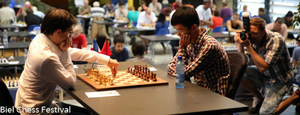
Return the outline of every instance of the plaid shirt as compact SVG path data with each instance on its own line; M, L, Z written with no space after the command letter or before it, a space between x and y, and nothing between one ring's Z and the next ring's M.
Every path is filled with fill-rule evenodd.
M217 41L212 37L211 36L207 36L206 31L205 29L201 28L199 31L199 35L196 44L190 44L185 48L179 48L177 53L169 64L168 67L168 73L173 76L175 76L176 72L176 63L178 59L178 56L182 56L182 59L186 66L185 69L185 78L188 79L193 76L197 85L198 85L205 88L217 93L224 95L226 94L228 87L228 80L230 72L229 60L225 51Z
M260 47L256 44L252 44L253 49L255 50L258 55L263 58L266 63L269 64L269 68L265 71L264 70L263 75L267 78L265 79L266 83L276 83L274 82L282 83L286 83L291 82L293 75L294 77L293 73L292 66L290 62L290 56L285 42L284 39L281 34L266 29L266 33L267 35L263 45L260 46ZM246 52L247 55L250 52Z

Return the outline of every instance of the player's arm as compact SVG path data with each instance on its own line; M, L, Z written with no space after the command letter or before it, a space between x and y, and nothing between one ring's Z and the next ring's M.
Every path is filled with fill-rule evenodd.
M217 58L219 58L217 54L221 53L216 49L216 46L208 45L206 45L201 47L205 48L201 51L201 53L193 60L195 61L190 62L185 68L185 72L186 78L189 78L195 75L201 71L205 68L209 67L213 61Z
M86 50L81 50L77 48L70 48L68 49L72 60L75 61L85 61L94 63L95 62L100 64L107 65L109 61L110 57L106 55L100 54L98 52Z
M178 56L182 56L183 63L184 62L188 62L184 60L188 59L187 55L186 54L186 49L182 47L180 47L177 52L176 54L170 62L169 61L168 68L168 74L174 76L175 78L176 72L176 65L178 58ZM187 65L187 63L184 64Z

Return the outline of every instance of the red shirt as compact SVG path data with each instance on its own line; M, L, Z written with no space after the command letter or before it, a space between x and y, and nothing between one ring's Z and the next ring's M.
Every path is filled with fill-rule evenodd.
M85 35L81 33L82 34L79 34L77 38L72 38L72 46L70 47L74 48L78 48L81 49L83 47L87 47L87 43L86 36Z
M213 24L212 26L209 26L213 29L218 26L222 26L223 21L224 20L220 17L213 16L212 18Z

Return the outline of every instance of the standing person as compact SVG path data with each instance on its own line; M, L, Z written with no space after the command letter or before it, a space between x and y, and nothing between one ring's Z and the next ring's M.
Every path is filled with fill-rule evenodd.
M259 12L258 13L259 17L265 20L266 22L266 24L272 23L271 22L270 18L268 14L265 14L265 12L264 8L259 8Z
M275 21L276 22L271 23L266 25L266 29L268 29L272 31L280 33L285 39L287 36L287 27L285 23L284 25L284 21L283 18L278 17Z
M207 31L203 28L198 29L199 23L199 19L196 11L192 8L185 6L178 8L173 15L171 21L172 26L178 31L178 36L180 36L179 47L177 52L173 59L169 62L168 67L168 74L175 76L176 72L176 63L178 59L178 56L182 56L182 60L185 64L185 78L190 80L190 77L194 76L195 82L198 85L202 87L225 96L227 92L228 86L228 80L230 71L229 62L227 55L225 51L215 38L211 37L212 36L207 36Z
M89 15L90 13L91 6L89 4L89 0L84 0L84 5L79 7L78 12L79 15ZM84 24L84 28L83 26L85 34L88 35L88 30L89 26L90 18L84 18L83 22Z
M41 108L52 109L59 109L60 107L67 108L71 107L71 114L81 113L82 114L91 114L84 109L79 107L75 107L64 103L60 103L62 104L52 102L54 98L54 92L57 85L66 89L75 87L76 81L76 74L73 67L72 60L81 61L95 62L106 65L112 70L112 74L116 74L118 66L119 65L117 61L109 58L109 56L103 55L93 51L89 51L79 50L75 48L70 48L71 37L73 26L76 22L76 18L71 14L67 11L60 9L50 9L46 15L42 23L41 30L42 33L36 36L29 46L28 56L25 63L24 70L21 75L19 82L19 87L17 92L16 97L15 107L22 109L41 109L38 113L43 114L51 114L46 111L42 111ZM23 110L21 114L37 114L33 111L29 111Z
M153 1L149 4L149 8L151 8L155 14L155 15L159 15L160 11L161 13L162 8L162 4L156 0L151 0Z
M208 26L211 26L213 23L212 19L211 8L210 8L212 5L212 0L204 0L204 4L203 5L199 5L196 9L199 19L200 24L199 27L202 28L208 29Z
M123 61L127 61L125 60L129 59L129 53L127 48L125 46L124 48L124 43L125 41L123 36L121 35L116 35L114 38L113 42L113 46L109 47L111 48L112 55L110 57L113 59L115 59L119 61L119 62Z
M250 15L250 19L251 17L251 12L247 10L247 5L244 5L243 7L243 11L240 12L239 17L240 21L242 18L242 13L244 12L248 12Z
M294 69L295 67L298 71L298 72L295 76L295 78L296 82L300 83L300 65L298 65L298 63L300 60L300 35L298 35L296 39L297 43L297 47L295 49L294 47L293 53L292 57L293 55L293 63Z
M80 24L78 24L74 26L72 35L71 36L72 40L72 44L71 47L74 48L82 49L86 50L87 48L87 40L85 35L80 32L82 32L82 28Z
M249 111L250 114L256 113L263 114L278 114L282 112L281 105L287 102L291 102L292 98L281 103L282 98L289 89L292 84L292 80L293 74L292 66L290 62L290 58L284 38L277 32L273 32L265 28L265 22L263 19L256 17L250 19L250 32L252 36L251 38L246 38L246 40L241 40L239 31L235 36L235 40L236 46L239 52L249 54L250 61L241 83L242 86L253 94L257 100L258 104L254 105ZM262 87L264 88L264 97L257 89ZM246 46L247 52L243 51Z
M223 23L225 23L229 20L230 20L233 15L233 13L231 9L227 7L227 3L225 2L223 2L222 7L223 7L220 11L220 16L223 20Z
M293 23L292 22L294 14L293 15L292 11L288 11L286 15L283 17L284 21L284 22L286 25L288 29L292 29L293 27ZM295 38L293 34L293 33L288 32L287 38L294 39Z

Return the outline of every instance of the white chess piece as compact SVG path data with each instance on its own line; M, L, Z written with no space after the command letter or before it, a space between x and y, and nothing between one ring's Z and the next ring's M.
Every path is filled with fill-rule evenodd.
M4 57L1 61L1 63L5 64L3 63L9 63L9 61L5 58Z

